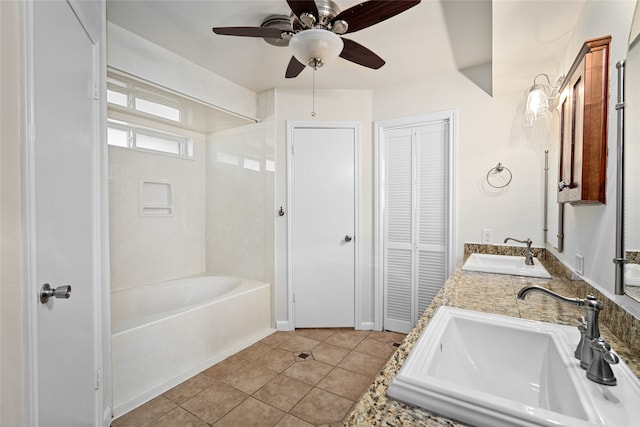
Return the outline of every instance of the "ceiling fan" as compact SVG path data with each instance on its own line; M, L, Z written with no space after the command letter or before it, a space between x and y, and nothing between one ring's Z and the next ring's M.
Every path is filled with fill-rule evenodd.
M267 42L279 46L290 46L293 53L285 74L285 78L293 78L298 76L306 66L316 69L338 57L372 69L380 69L386 62L371 50L352 40L340 36L355 32L371 26L397 15L420 3L420 0L371 0L360 3L343 11L331 0L286 0L292 12L291 17L282 17L278 19L269 18L259 27L214 27L213 32L220 35L226 35L264 38Z

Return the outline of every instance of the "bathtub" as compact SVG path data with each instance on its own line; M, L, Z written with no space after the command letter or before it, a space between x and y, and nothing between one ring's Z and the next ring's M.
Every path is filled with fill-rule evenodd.
M274 332L271 326L271 301L269 284L242 278L215 276L200 276L147 285L111 293L112 318L113 410L114 418L121 415L157 396L194 375Z

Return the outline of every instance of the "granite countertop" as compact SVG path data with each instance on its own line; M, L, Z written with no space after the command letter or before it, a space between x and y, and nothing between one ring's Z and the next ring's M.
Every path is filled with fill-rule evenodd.
M467 425L432 413L420 408L387 398L386 391L422 332L438 308L443 305L496 314L568 325L577 325L577 319L584 315L584 309L563 303L538 293L530 293L524 301L516 299L517 292L523 287L531 284L540 285L565 296L582 298L591 292L606 305L600 315L600 334L608 341L612 348L636 374L640 377L640 353L638 349L640 337L640 321L626 313L619 313L620 309L582 280L572 280L571 273L554 257L541 249L538 253L538 258L552 275L552 279L540 279L496 274L461 271L462 261L458 266L400 346L356 405L345 421L344 426L417 426L463 426ZM482 248L477 245L466 245L464 253L475 252L496 253L495 248L503 251L505 247ZM502 254L521 255L516 252ZM619 334L614 335L613 329Z

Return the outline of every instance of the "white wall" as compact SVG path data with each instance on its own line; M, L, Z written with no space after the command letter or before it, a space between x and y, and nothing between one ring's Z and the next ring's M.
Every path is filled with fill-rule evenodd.
M194 156L193 160L114 147L109 147L110 246L111 262L111 290L115 291L155 282L197 274L205 271L205 175L204 142L195 142L194 147ZM156 181L166 180L172 184L174 212L173 216L163 217L139 217L139 183L140 179Z
M607 201L606 205L592 206L572 206L567 204L565 210L565 243L563 253L556 254L562 261L572 267L577 253L584 255L584 278L608 295L614 292L614 265L612 261L615 255L616 178L617 173L616 160L617 152L616 143L617 139L616 126L617 78L616 63L626 57L628 38L635 5L635 1L587 1L584 6L571 41L568 45L564 56L558 67L560 72L567 72L585 40L608 35L612 35L610 62L610 73L608 123L608 157L606 195ZM550 175L556 179L558 169L554 169Z
M544 152L547 135L536 130L523 128L521 124L524 100L524 92L491 97L459 73L450 73L443 75L433 75L417 81L413 81L375 91L373 102L373 120L381 120L453 109L458 109L458 129L456 167L456 200L457 218L454 222L456 237L454 245L456 263L461 260L465 242L481 242L483 228L494 229L494 243L502 243L506 237L531 238L536 246L543 246L542 219ZM512 174L512 181L505 189L497 190L487 185L486 174L499 162L509 168Z
M356 319L356 325L362 322L373 322L373 245L372 241L373 225L372 173L373 155L371 106L372 102L372 92L364 90L315 90L315 117L311 117L312 105L311 90L297 90L275 89L275 126L276 134L275 143L276 163L275 186L275 206L287 208L287 194L286 121L342 121L357 122L361 124L361 136L359 149L360 217L360 234L356 240L359 252L359 283L362 294L358 295L361 309L360 319ZM276 261L275 282L275 309L276 321L283 322L288 319L287 306L287 216L276 218L275 233Z
M0 188L0 357L0 426L16 426L23 425L24 362L23 319L22 230L21 211L21 123L22 101L20 24L22 12L20 2L0 1L0 101Z

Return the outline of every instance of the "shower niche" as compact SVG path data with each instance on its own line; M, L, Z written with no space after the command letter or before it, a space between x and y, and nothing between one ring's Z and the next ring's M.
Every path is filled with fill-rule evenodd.
M139 182L139 217L160 217L173 216L173 201L172 186L170 182L165 180L159 181L141 179Z

